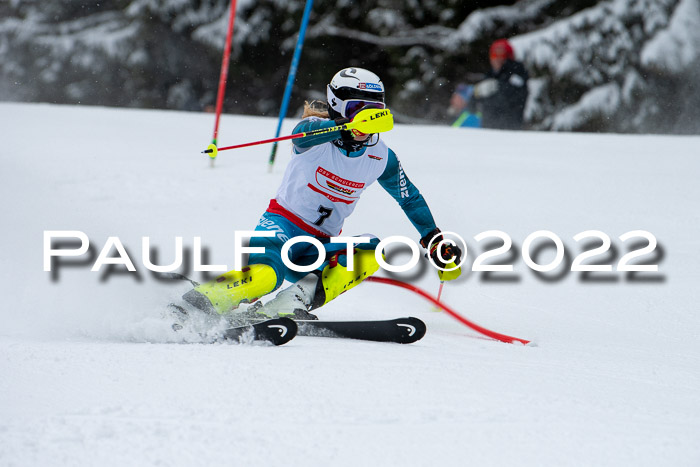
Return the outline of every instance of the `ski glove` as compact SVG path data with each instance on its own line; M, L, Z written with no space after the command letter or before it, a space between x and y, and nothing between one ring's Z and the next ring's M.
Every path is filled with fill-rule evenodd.
M492 78L488 78L478 83L474 87L474 96L477 98L487 98L498 92L499 84L497 80Z
M444 238L437 227L420 240L421 245L428 250L426 254L432 259L433 264L441 268L447 269L447 271L442 271L438 269L438 275L441 281L451 280L455 279L461 275L461 267L457 267L461 260L462 253L459 247L447 241L443 242Z

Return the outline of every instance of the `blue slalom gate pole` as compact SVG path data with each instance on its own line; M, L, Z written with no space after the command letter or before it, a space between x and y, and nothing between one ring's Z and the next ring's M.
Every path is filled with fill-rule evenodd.
M289 72L282 103L275 138L279 137L283 121L286 116L293 86L302 50L307 26L313 3L313 0L307 0L304 11L297 41ZM277 148L277 141L273 145L270 156L268 170L271 172L275 160Z

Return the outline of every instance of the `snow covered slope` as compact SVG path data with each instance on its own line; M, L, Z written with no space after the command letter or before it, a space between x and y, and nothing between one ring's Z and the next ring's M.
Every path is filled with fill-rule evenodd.
M288 159L289 143L282 144L273 174L267 173L268 145L221 153L214 170L201 152L210 136L214 117L206 114L41 105L0 104L2 254L0 258L0 294L6 301L0 312L0 465L329 465L698 465L700 461L700 320L698 302L700 137L659 137L468 130L400 125L384 137L400 157L408 175L424 194L441 228L459 233L470 247L463 277L445 286L444 300L471 320L497 331L537 341L538 347L508 345L484 339L409 292L366 282L319 312L323 319L385 318L414 315L426 321L429 331L422 341L407 346L299 337L284 347L184 344L162 315L164 306L187 290L186 284L158 282L141 264L141 237L149 237L161 264L173 262L175 238L181 236L190 258L194 237L201 237L207 264L232 264L234 230L251 230L275 191ZM368 191L343 231L347 234L418 236L391 198L376 185ZM89 236L95 257L51 273L43 271L43 233L48 230L78 230ZM567 253L562 267L537 275L520 255L527 235L547 229L561 238ZM513 272L488 275L468 270L492 239L476 242L475 235L496 228L513 239L511 252L498 258L515 266ZM613 251L597 258L614 271L587 275L566 268L591 240L573 241L576 233L596 229L611 237ZM633 230L647 230L658 240L658 248L639 259L659 266L659 271L632 275L614 270L635 239L623 243L618 236ZM220 139L222 146L271 137L274 119L223 116ZM120 237L139 273L90 272L94 259L111 236ZM438 286L435 272L426 266L397 276L436 294ZM532 256L542 265L554 259L554 249L531 247Z

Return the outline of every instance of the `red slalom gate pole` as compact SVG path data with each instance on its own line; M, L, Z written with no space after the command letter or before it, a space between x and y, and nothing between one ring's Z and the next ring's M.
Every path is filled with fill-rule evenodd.
M427 299L437 306L441 308L450 315L465 325L481 334L496 340L507 343L521 343L527 345L531 341L494 332L468 320L449 307L421 289L410 284L392 279L374 276L370 276L365 280L392 285L407 289Z
M221 69L220 73L219 86L217 96L215 123L212 144L216 145L217 143L219 125L222 109L226 85L229 66L230 54L233 29L236 11L236 0L231 0L228 28ZM217 154L213 154L213 158L211 155L211 161L212 167Z

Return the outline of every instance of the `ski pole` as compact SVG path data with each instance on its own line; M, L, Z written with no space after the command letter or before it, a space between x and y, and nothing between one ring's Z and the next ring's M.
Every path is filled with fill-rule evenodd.
M346 125L342 125L329 128L325 128L308 132L303 132L291 135L269 139L236 145L218 148L214 144L210 144L202 153L210 154L220 151L242 148L257 145L270 143L287 140L295 139L310 136L314 136L327 133L344 130L346 129ZM215 155L209 157L216 157Z
M210 144L202 153L209 154L211 158L216 158L218 151L235 149L257 145L318 135L340 131L356 129L363 133L378 133L388 131L393 128L393 116L388 109L365 109L357 114L351 122L341 125L328 128L322 128L307 132L302 132L286 136L219 148L218 149L215 143Z
M443 291L444 283L446 281L442 281L441 279L440 283L439 288L436 298L436 300L439 302L441 300L441 296ZM436 306L433 306L434 311L439 312L441 311L441 308Z

